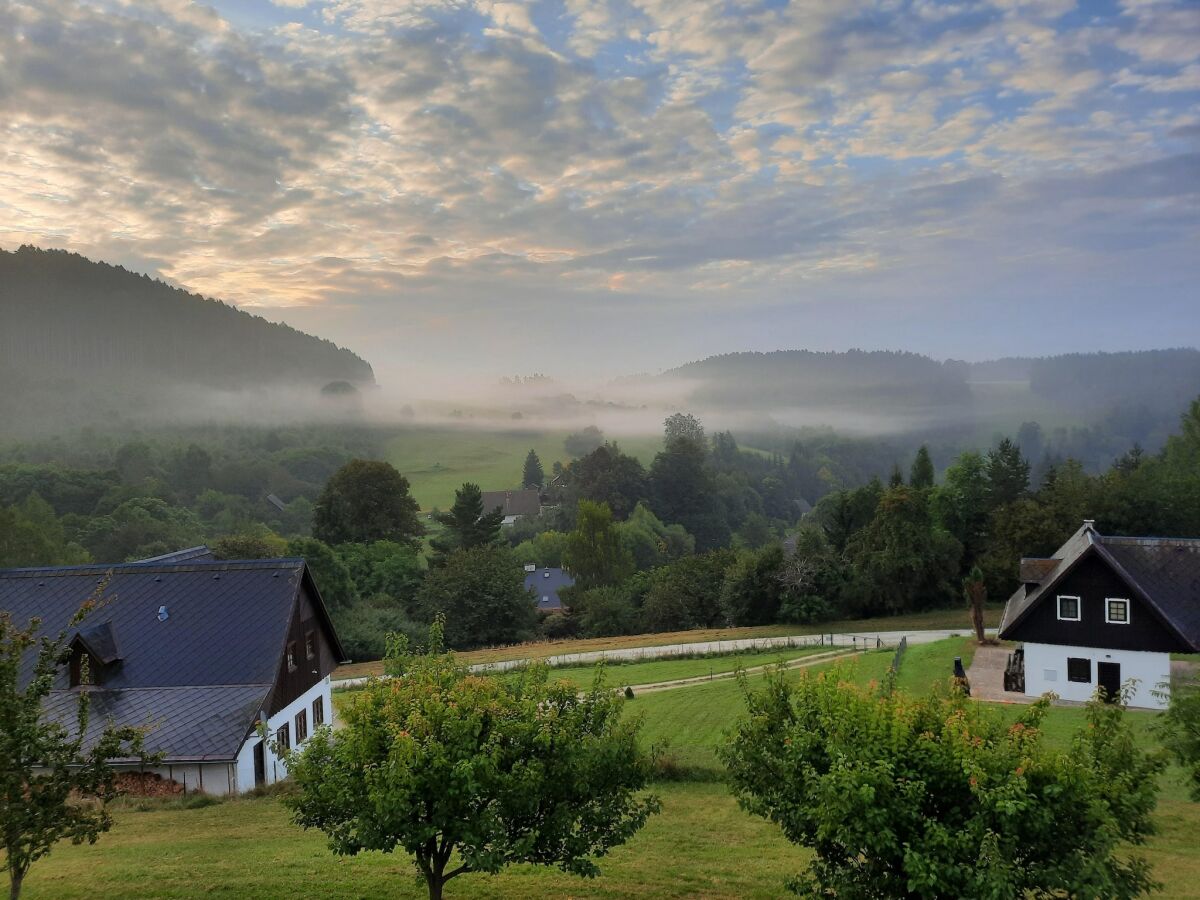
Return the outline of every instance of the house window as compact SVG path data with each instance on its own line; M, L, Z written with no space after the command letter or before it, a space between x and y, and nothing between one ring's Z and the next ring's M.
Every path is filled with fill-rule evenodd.
M297 668L296 661L296 642L289 642L287 646L287 651L286 655L287 659L287 668L288 672L295 672Z
M1067 675L1068 681L1072 682L1091 683L1092 679L1091 674L1091 660L1088 658L1067 658Z
M315 632L311 631L308 631L305 636L305 651L306 659L311 660L315 658L316 654L316 649Z
M1121 599L1107 598L1105 603L1106 615L1106 622L1110 624L1129 624L1129 601L1125 599Z
M285 723L276 731L276 741L282 751L290 750L291 746L290 729L289 724Z
M302 742L308 737L308 721L307 710L302 710L296 713L294 721L295 725L296 740L297 744Z
M1060 595L1058 598L1058 619L1065 621L1080 621L1081 617L1080 608L1080 598L1077 596Z
M324 710L323 697L317 697L312 704L312 712L313 726L317 727L324 724Z

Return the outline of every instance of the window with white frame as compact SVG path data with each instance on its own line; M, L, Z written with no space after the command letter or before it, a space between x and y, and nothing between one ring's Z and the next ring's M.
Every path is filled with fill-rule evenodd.
M1105 605L1105 621L1110 624L1129 624L1130 619L1129 600L1118 598L1106 598Z
M1059 595L1057 599L1058 607L1058 619L1065 621L1080 621L1081 617L1081 604L1079 596Z

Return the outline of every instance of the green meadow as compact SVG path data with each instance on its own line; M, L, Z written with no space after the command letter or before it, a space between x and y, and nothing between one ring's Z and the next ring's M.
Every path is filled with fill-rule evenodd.
M627 704L629 713L643 717L645 741L664 747L678 780L653 785L664 807L631 842L601 861L602 876L588 880L527 866L515 867L498 876L467 875L450 882L449 898L632 897L776 898L784 895L784 879L805 866L806 852L787 843L776 828L741 811L723 783L715 749L744 708L741 684L728 678L639 696ZM294 828L278 798L237 799L187 810L174 802L133 801L116 809L114 829L93 846L61 845L33 867L26 885L27 898L179 898L201 896L249 898L421 898L425 891L405 857L374 852L353 858L334 857L319 834ZM1189 802L1178 768L1165 773L1156 818L1159 830L1143 850L1165 887L1162 898L1195 897L1200 871L1195 835L1200 831L1200 804ZM953 656L971 657L970 639L954 638L908 649L897 682L901 690L922 691L950 675ZM837 664L851 680L866 683L884 678L894 654L886 649L786 672L790 680ZM1082 708L1054 708L1044 726L1048 741L1063 747L1083 720ZM711 664L725 657L609 666L609 682L660 670L640 667L670 663ZM1129 713L1141 740L1153 742L1154 713ZM1017 716L1020 706L999 706L1005 716ZM764 677L753 673L747 676L751 688ZM338 693L339 706L353 697ZM585 674L562 669L575 680ZM744 654L743 664L760 655Z
M505 490L520 487L524 460L530 448L536 451L549 478L554 461L568 462L569 457L564 448L564 440L570 432L566 430L534 430L530 429L492 430L467 426L445 427L415 427L402 431L388 442L384 457L409 479L413 496L424 511L436 507L446 509L453 503L455 490L467 481L475 482L484 490ZM647 466L661 446L661 437L655 436L613 437L624 451L633 454Z

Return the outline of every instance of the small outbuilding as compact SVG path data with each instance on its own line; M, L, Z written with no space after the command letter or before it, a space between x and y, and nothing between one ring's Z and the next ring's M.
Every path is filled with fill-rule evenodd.
M1051 691L1066 700L1087 701L1101 687L1111 699L1132 681L1131 706L1159 709L1167 705L1170 686L1170 653L1200 653L1200 539L1104 536L1089 519L1051 558L1021 560L1021 585L1007 602L999 630L1000 639L1021 642L1023 661L1024 694L1035 697Z
M550 611L560 611L562 607L559 591L574 585L574 578L563 569L558 567L539 567L532 565L525 565L525 586L534 596L539 610Z

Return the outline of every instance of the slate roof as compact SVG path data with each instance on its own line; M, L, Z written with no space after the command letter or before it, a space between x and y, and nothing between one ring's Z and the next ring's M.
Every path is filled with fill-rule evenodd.
M483 510L485 514L493 511L498 508L503 510L504 516L537 516L540 511L540 492L536 489L524 489L505 491L482 491Z
M573 578L561 568L549 567L542 567L526 573L525 582L525 587L534 593L538 610L558 610L562 608L562 603L558 592L562 589L573 586L575 582Z
M278 678L287 632L303 584L327 629L335 654L345 656L302 558L248 561L216 561L196 554L181 563L145 561L109 566L0 570L0 611L9 612L21 628L36 616L42 620L41 633L54 634L67 629L69 642L78 641L105 664L102 683L91 690L94 724L110 714L119 724L157 724L146 745L167 753L169 758L233 758ZM46 714L72 706L77 697L64 666ZM76 630L69 623L81 604L99 592L101 601ZM22 678L29 678L34 659L28 654Z
M233 761L264 706L272 684L224 686L197 686L119 690L98 689L89 691L90 711L85 743L95 742L106 725L149 727L144 746L148 753L162 753L165 761ZM48 697L44 707L45 717L64 725L72 734L76 731L78 694L72 691L55 691Z
M1022 578L1044 571L1041 580L1022 584L1007 601L998 634L1002 638L1087 555L1094 553L1103 558L1158 615L1168 627L1179 634L1194 650L1200 652L1200 539L1103 536L1096 531L1091 521L1087 521L1049 560L1022 560Z

